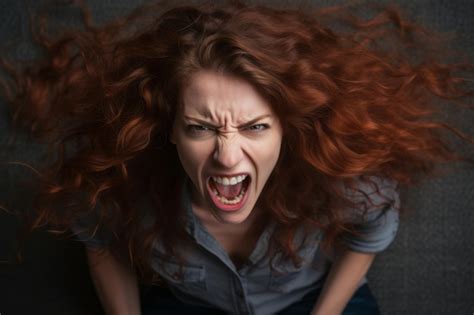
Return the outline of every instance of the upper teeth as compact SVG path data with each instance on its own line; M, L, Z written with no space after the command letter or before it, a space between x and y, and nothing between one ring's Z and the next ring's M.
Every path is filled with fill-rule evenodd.
M243 181L248 176L246 175L238 175L240 176L228 177L219 177L213 176L212 179L216 182L223 185L234 185Z

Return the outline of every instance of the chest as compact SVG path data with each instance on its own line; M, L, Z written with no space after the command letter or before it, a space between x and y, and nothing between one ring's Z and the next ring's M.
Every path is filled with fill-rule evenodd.
M259 237L260 233L254 229L249 228L245 226L230 226L208 225L210 226L205 226L209 233L217 240L220 245L226 252L237 268L238 268L245 262L252 252L255 247Z

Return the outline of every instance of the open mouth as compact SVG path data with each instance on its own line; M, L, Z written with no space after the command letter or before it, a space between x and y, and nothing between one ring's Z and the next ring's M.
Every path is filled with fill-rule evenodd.
M236 211L242 208L248 197L248 190L251 180L250 176L247 173L232 177L210 177L208 180L208 188L209 194L215 206L220 209L226 211Z

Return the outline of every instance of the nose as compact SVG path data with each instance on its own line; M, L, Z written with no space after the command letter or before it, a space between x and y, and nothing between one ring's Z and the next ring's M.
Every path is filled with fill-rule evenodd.
M231 169L238 165L244 156L241 144L237 136L231 136L227 137L221 137L217 138L216 148L215 149L213 155L214 160L222 167L227 169Z

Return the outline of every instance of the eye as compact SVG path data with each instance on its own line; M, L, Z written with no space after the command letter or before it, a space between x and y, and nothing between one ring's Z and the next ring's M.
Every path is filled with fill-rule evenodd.
M210 131L212 131L212 129L208 127L200 125L187 125L186 128L189 133L196 134L204 133Z
M251 131L260 132L265 130L269 128L269 125L267 124L254 124L256 125L249 126L247 129Z

